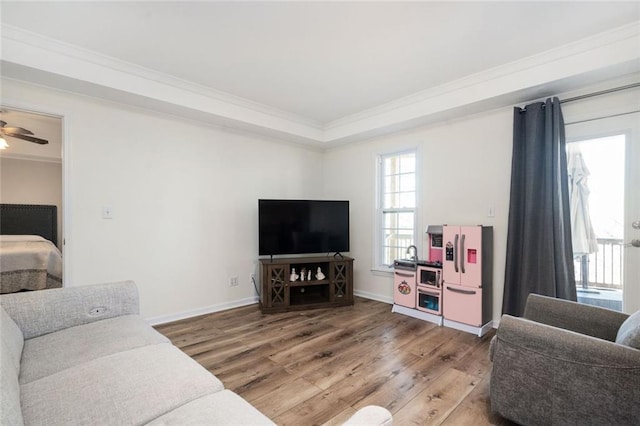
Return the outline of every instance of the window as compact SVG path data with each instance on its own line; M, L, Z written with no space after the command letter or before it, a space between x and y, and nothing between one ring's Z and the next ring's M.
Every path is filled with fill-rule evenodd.
M408 247L416 242L416 151L406 152L380 156L378 166L378 185L379 191L377 203L377 225L376 264L378 269L387 269L393 265L394 259L404 258Z

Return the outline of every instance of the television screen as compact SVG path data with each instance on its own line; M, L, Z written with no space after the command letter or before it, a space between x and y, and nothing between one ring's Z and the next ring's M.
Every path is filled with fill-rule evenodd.
M259 255L302 254L318 253L345 252L349 251L349 201L294 200L270 200L260 199L259 204Z

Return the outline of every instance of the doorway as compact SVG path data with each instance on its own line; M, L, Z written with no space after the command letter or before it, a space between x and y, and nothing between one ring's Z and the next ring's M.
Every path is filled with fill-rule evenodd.
M568 161L572 150L580 153L588 171L588 177L586 181L588 202L587 207L595 238L594 250L585 253L585 249L574 249L577 293L579 302L595 305L626 312L633 312L640 309L640 248L633 246L632 241L640 239L640 229L634 228L634 222L640 220L640 170L640 112L566 125Z
M625 157L626 135L620 134L610 136L571 142L567 146L568 171L571 184L570 197L575 274L578 300L579 302L621 311L623 298L624 242L623 227L624 217Z
M63 117L6 106L0 106L0 119L7 128L17 129L18 137L14 136L9 131L3 134L4 142L0 148L0 203L12 205L30 205L55 206L56 217L55 236L51 241L63 254L63 286L66 281L66 259L64 255L65 215L63 150Z

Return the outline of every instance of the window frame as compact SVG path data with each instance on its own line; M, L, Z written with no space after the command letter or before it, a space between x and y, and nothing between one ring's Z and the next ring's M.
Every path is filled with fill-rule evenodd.
M393 272L393 265L387 265L384 261L384 237L385 233L384 222L384 214L390 212L395 212L399 213L408 212L413 212L413 243L418 249L418 253L420 253L421 242L419 238L419 231L420 181L419 174L420 155L418 147L396 151L376 154L375 196L374 217L375 215L374 226L373 271L386 272ZM415 161L415 183L414 187L415 205L413 208L402 207L398 208L387 208L383 207L385 185L384 181L385 177L384 161L388 158L393 157L397 157L413 153Z

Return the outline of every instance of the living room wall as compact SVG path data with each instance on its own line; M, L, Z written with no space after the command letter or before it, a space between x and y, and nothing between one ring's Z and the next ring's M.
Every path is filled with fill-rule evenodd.
M139 285L142 315L156 322L232 306L254 302L255 291L249 280L249 273L257 273L257 198L311 198L320 196L322 185L322 153L314 149L266 139L123 105L4 79L2 87L3 104L63 115L67 142L64 156L69 223L67 231L65 285L71 286L129 279L135 280ZM112 206L114 219L102 219L103 205ZM229 278L235 276L240 279L237 287L229 287Z
M376 188L376 159L377 155L418 148L418 228L421 233L419 257L425 259L426 237L425 230L427 225L458 224L469 225L480 224L494 226L494 318L500 319L504 274L510 183L512 140L512 108L505 108L417 129L331 150L325 156L325 192L351 201L351 255L355 258L354 267L355 293L393 303L392 273L374 270L374 232ZM494 208L495 217L488 217L489 206Z

